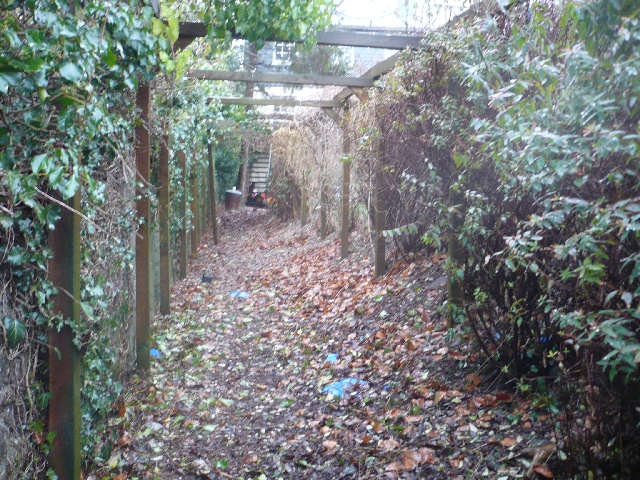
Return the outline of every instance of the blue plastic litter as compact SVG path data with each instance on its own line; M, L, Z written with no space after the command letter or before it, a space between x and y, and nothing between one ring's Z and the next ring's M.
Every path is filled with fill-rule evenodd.
M249 294L245 292L237 291L233 291L229 293L231 297L237 297L245 299L249 297Z
M329 384L323 388L322 392L326 394L330 394L336 397L342 397L347 390L351 390L357 387L363 388L367 386L367 382L354 378L349 377L336 382Z
M333 353L329 353L326 359L326 362L333 363L337 363L338 359L338 354Z
M161 357L161 352L158 350L154 348L150 349L150 356L155 357Z

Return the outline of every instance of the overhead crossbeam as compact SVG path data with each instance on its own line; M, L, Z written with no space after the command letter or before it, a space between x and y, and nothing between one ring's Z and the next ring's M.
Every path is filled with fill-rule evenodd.
M187 73L185 77L204 80L217 80L243 82L277 83L284 84L336 86L355 87L365 88L374 86L375 79L363 77L347 77L328 75L296 74L288 74L256 72L239 71L241 72L225 71L194 70Z
M421 36L413 35L378 33L380 32L370 33L333 29L318 32L316 36L318 45L342 46L378 48L397 50L408 48L416 49L420 47ZM207 27L203 23L195 22L182 22L180 25L178 44L189 43L199 37L205 37L207 34ZM233 38L242 38L238 35L232 35ZM273 41L277 41L277 39L267 39Z
M335 108L343 106L340 101L332 100L305 100L283 99L257 99L249 97L211 97L210 101L216 101L224 105L243 105L266 106L272 105L275 106L290 106L313 107L324 107Z

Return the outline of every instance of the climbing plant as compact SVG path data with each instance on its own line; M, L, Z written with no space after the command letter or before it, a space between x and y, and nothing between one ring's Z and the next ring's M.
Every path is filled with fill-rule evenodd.
M135 171L132 161L134 127L140 124L134 104L136 90L141 82L161 83L164 75L180 76L189 61L190 51L178 52L172 47L179 35L179 11L163 4L163 19L156 18L151 2L95 0L79 3L56 0L18 0L0 5L0 246L3 253L0 269L3 287L3 349L25 349L40 362L46 358L46 332L70 321L52 316L50 299L55 290L45 275L51 252L47 245L47 234L55 225L64 202L82 190L83 256L82 298L76 299L82 307L83 321L71 325L84 356L83 431L86 460L108 456L108 443L98 442L100 419L111 409L131 360L127 356L127 327L134 307L130 279L135 259L132 244L137 224L133 207ZM202 163L208 130L201 121L223 117L222 109L204 102L194 119L183 118L180 99L190 96L191 83L179 81L174 84L179 92L170 96L177 105L164 105L175 113L171 120L172 135L194 147ZM309 25L323 25L329 17L323 2L314 1L252 17L247 24L257 36L277 34L298 35L303 29L290 27L291 19L274 17L302 12ZM47 432L36 410L45 411L48 399L45 365L38 362L35 378L24 382L33 390L24 395L29 416L36 441L46 452ZM231 30L238 17L234 14L222 26ZM162 133L157 124L146 125L154 133ZM203 97L212 93L204 89L194 93ZM145 187L148 196L154 196L152 185ZM39 470L41 463L32 463L30 468Z

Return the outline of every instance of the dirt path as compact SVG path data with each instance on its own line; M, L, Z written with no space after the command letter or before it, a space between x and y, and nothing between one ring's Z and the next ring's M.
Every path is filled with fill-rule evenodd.
M447 334L437 307L443 302L441 257L419 257L413 262L397 262L385 278L376 282L363 244L347 261L339 261L339 243L335 236L321 242L310 229L281 225L266 212L246 209L222 215L222 243L215 247L207 235L203 239L197 260L190 261L188 278L174 286L171 316L156 318L152 380L130 395L112 423L117 444L109 462L111 474L124 478L197 479L222 478L506 478L524 473L529 464L519 453L535 445L549 443L549 417L531 410L531 403L498 391L481 375L469 338ZM322 390L347 377L358 384L340 394ZM214 276L212 283L202 282L203 273Z

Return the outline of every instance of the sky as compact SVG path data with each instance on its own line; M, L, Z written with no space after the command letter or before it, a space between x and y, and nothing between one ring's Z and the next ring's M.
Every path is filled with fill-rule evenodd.
M351 25L408 29L408 31L423 30L430 26L439 26L468 7L470 0L336 0L338 7L334 23L345 25Z

